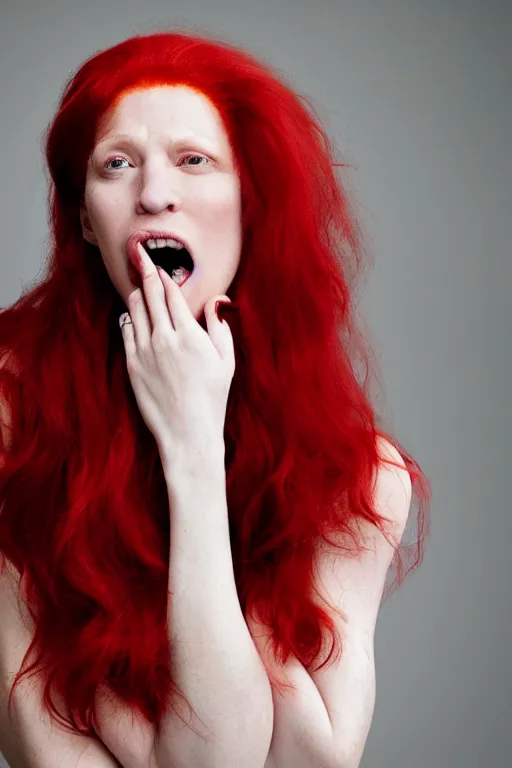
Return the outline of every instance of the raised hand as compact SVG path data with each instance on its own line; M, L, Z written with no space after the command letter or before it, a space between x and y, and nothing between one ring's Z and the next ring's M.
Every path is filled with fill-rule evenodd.
M143 419L155 437L161 456L172 461L185 455L190 450L202 450L213 438L222 442L228 395L235 369L233 338L228 323L219 321L215 311L216 301L231 301L226 295L218 295L209 299L205 306L207 333L195 319L181 290L165 271L155 266L142 246L138 244L140 260L133 264L142 276L142 289L135 290L128 298L129 313L123 314L120 318L129 377Z

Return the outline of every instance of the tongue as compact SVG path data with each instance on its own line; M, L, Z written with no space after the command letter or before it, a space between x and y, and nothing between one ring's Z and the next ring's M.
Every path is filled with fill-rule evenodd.
M183 284L188 277L190 276L191 272L184 267L181 266L171 272L164 270L170 274L173 281L179 285Z

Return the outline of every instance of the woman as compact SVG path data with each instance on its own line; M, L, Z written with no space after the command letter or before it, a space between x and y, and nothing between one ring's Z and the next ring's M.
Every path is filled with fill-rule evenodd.
M6 626L2 641L4 709L0 748L31 765L56 764L56 749L69 760L83 753L94 766L358 765L373 710L373 632L386 574L396 572L387 596L422 559L430 487L419 466L384 429L370 402L370 351L357 326L354 296L364 257L360 234L334 163L329 140L307 105L266 66L226 43L181 33L164 32L132 38L92 56L69 80L45 140L51 180L52 251L46 278L0 315L1 390L4 446L0 476L0 550L5 558L3 589ZM415 545L400 544L413 492L419 502ZM187 703L198 719L185 723L179 704ZM42 710L46 721L37 731L33 717ZM367 371L362 383L354 373L362 361Z

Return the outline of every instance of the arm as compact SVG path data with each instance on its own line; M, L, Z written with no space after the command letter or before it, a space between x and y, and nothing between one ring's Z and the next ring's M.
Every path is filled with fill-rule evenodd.
M263 768L271 740L273 721L272 694L266 671L253 642L239 603L233 570L226 496L223 442L212 446L214 457L203 460L198 470L193 456L182 462L183 472L174 471L163 461L168 490L171 521L169 564L169 594L167 618L171 633L171 669L175 680L202 722L194 718L193 725L205 738L200 738L170 710L155 738L155 761L159 768L239 768Z
M291 656L281 671L295 686L297 693L274 697L274 730L270 752L276 768L302 768L331 766L337 768L357 768L360 764L373 717L376 699L376 683L374 645L375 629L387 572L393 558L394 550L384 536L366 520L358 525L368 551L356 558L347 558L337 549L322 548L318 550L316 590L312 597L323 608L334 606L344 614L332 613L332 618L342 639L343 651L341 658L328 667L309 673L295 656ZM399 464L399 469L382 463L377 476L375 504L378 510L392 521L392 531L395 542L400 542L408 517L412 492L410 478L400 454L390 443L379 441L380 453ZM281 676L268 644L271 628L249 619L251 633L266 666L272 668L276 677ZM348 536L338 534L339 543L349 548L351 542Z
M250 621L251 632L266 666L279 677L284 677L296 688L295 692L286 691L282 696L273 691L274 703L274 730L269 754L273 761L272 768L358 768L372 719L375 701L375 667L366 654L365 644L345 637L344 654L336 669L335 687L329 700L331 708L329 713L319 686L322 690L321 673L309 673L297 658L292 654L284 666L279 668L268 645L269 627ZM337 707L337 717L343 718L343 730L338 735L338 748L333 728L334 702ZM324 675L324 679L329 677L329 669Z
M77 733L70 733L56 723L42 707L40 685L37 689L32 678L23 678L13 693L11 710L8 709L8 700L15 676L21 667L22 661L33 639L33 625L28 611L22 612L24 605L21 595L17 571L6 558L2 557L0 567L0 750L11 768L53 768L60 766L71 768L119 768L120 764L100 741ZM11 449L11 419L6 403L0 397L0 427L1 447L5 452ZM0 451L0 466L3 461Z
M24 656L32 640L33 633L26 628L30 615L23 616L18 603L19 590L13 570L7 563L0 575L0 748L10 768L55 768L59 766L70 768L120 768L120 764L99 740L68 732L52 719L41 703L41 686L35 684L33 679L23 678L13 695L10 714L8 710L8 697L16 674L19 670Z

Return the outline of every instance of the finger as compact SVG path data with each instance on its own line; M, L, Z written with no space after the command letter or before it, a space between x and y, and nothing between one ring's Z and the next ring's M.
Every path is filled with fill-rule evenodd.
M173 322L174 318L170 312L166 298L166 292L159 273L156 266L150 258L142 245L138 242L137 246L141 259L140 263L141 269L142 286L149 312L151 323L153 328L158 328L162 330L173 330Z
M136 353L136 347L134 330L132 321L129 313L123 313L119 319L120 326L127 360L135 359Z
M133 331L135 344L141 348L147 348L150 343L152 330L151 323L144 295L142 289L137 289L132 292L128 298L129 316L133 325Z
M217 302L226 301L231 303L229 297L223 295L210 298L205 305L205 316L208 333L222 360L234 362L235 358L234 351L234 343L230 328L227 322L220 320L215 309Z
M197 325L197 323L190 309L187 301L181 289L173 280L167 272L160 267L157 267L165 293L168 312L171 317L173 325L175 330L184 329Z

